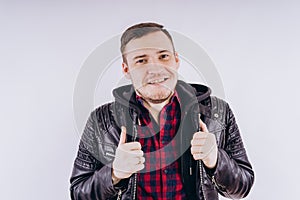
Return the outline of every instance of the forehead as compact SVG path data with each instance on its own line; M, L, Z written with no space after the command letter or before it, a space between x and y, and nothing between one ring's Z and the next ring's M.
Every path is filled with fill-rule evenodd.
M160 31L155 31L157 32L150 33L140 38L134 39L129 42L128 43L125 48L124 54L128 55L132 54L147 53L155 52L163 50L167 50L168 51L173 52L173 47L172 43L168 37L162 32Z

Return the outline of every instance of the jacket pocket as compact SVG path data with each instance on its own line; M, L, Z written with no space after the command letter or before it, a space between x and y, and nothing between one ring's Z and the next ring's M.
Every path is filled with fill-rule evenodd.
M225 126L218 121L213 119L207 118L205 121L206 124L209 132L214 134L215 135L218 146L218 147L223 148L225 139L225 133L224 135L225 130Z
M103 161L107 164L108 163L114 162L113 161L115 157L115 154L117 146L113 144L107 143L102 143L98 146L103 149L100 150L100 152L102 152L103 157Z

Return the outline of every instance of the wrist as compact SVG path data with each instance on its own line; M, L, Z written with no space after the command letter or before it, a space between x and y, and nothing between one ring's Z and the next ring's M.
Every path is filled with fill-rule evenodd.
M115 185L120 182L121 179L115 176L114 171L112 168L112 174L111 172L112 176L112 181L113 185Z
M215 168L217 163L217 160L216 159L212 161L213 160L208 159L204 159L206 160L203 160L204 165L208 168L211 169Z
M204 164L207 168L212 169L216 167L217 163L218 154L218 150L215 148L207 157L203 159Z

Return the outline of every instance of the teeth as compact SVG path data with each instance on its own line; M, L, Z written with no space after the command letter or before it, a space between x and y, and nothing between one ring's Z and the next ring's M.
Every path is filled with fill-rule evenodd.
M164 81L166 79L164 78L160 78L162 79L158 79L150 81L151 84L159 83Z

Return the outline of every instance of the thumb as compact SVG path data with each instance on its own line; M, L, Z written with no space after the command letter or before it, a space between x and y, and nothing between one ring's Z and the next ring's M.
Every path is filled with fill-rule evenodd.
M126 143L126 128L127 127L123 126L121 128L120 140L119 141L119 146L122 144Z
M199 123L200 131L205 132L209 132L206 125L201 119L200 117L201 117L200 113L198 116L199 116Z

